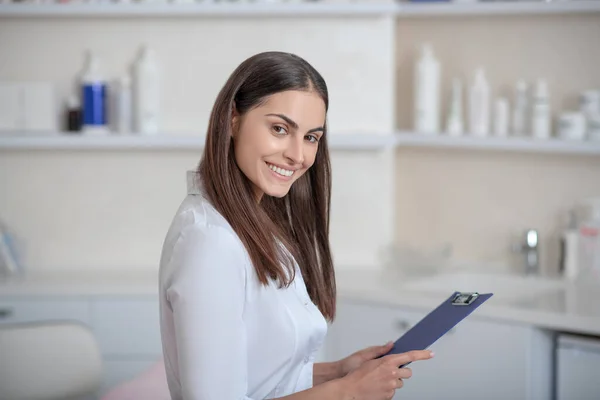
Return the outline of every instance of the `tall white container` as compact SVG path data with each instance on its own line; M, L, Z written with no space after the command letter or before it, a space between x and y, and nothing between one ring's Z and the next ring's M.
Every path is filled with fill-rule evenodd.
M440 65L433 53L431 46L427 44L421 45L420 57L415 66L414 85L414 130L420 133L431 134L439 133L440 129Z
M579 247L578 252L578 257L579 279L584 282L600 284L600 198L591 198L581 201L576 212L578 219L578 229L579 233L578 242Z
M144 46L140 56L134 66L133 103L134 101L134 128L137 133L146 134L158 134L159 128L160 106L160 72L157 64L155 51L148 46Z
M494 105L494 132L495 136L502 137L508 136L509 130L509 124L510 106L507 98L503 97L496 98Z
M528 122L529 109L528 86L524 80L519 80L516 85L515 92L514 107L512 125L513 134L517 136L522 136L526 135L529 129Z
M550 137L551 129L551 119L548 88L547 83L543 80L537 80L532 98L531 111L532 118L531 125L532 133L534 138L543 139L547 139Z
M462 86L461 82L458 78L454 78L452 81L451 95L450 102L446 124L446 130L449 136L461 136L464 132L463 113Z
M472 135L483 137L489 135L490 127L490 88L483 68L478 68L475 72L474 80L469 92L469 130Z
M132 108L131 80L129 76L125 75L113 82L111 93L111 102L112 106L109 118L111 122L111 127L114 132L124 134L131 133L133 129Z

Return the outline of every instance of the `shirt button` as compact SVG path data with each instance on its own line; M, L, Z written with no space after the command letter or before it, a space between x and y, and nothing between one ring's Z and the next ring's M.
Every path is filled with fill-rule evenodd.
M304 362L305 364L309 363L310 359L309 356L305 356L304 358Z

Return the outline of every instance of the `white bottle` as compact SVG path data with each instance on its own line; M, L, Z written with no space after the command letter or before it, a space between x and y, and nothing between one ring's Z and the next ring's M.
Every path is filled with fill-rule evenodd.
M533 137L540 139L547 139L550 137L551 129L551 120L548 89L546 81L540 79L537 81L532 99L531 110L532 119L531 124Z
M516 86L512 126L513 134L517 136L522 136L526 134L529 128L527 125L527 117L529 112L528 85L524 80L519 80L516 85Z
M564 277L570 280L574 280L578 278L579 270L578 266L579 258L578 252L579 248L578 241L579 237L579 233L577 228L577 224L574 212L569 212L569 220L566 228L562 233L560 240L561 244L561 260L560 271Z
M142 50L141 55L134 65L134 80L133 91L134 113L134 128L137 133L146 134L158 134L159 128L160 96L160 72L156 60L156 56L154 50L145 45Z
M579 219L578 230L579 234L578 239L579 248L578 251L579 257L578 261L579 273L579 279L584 282L589 282L600 283L600 199L586 199L579 208Z
M477 68L474 78L474 81L470 89L469 98L469 130L472 135L482 137L489 135L490 123L490 89L483 68Z
M461 82L458 78L454 78L452 82L451 96L447 119L446 128L448 135L453 136L461 136L464 132L463 113L462 86Z
M582 92L581 91L579 100L580 102L580 112L583 113L586 119L586 139L594 141L600 140L600 90L586 90Z
M113 131L119 133L124 134L131 133L133 129L132 106L131 79L126 75L116 80L111 91L112 106L109 118Z
M414 130L420 133L434 134L439 132L440 116L440 66L434 55L430 45L422 44L420 57L415 68L415 80L414 84L415 88L414 109Z
M500 97L495 100L494 106L494 135L500 137L507 137L509 129L509 117L510 109L508 99Z
M591 115L595 115L600 113L600 90L585 90L580 93L579 98L579 104L580 110L587 118Z

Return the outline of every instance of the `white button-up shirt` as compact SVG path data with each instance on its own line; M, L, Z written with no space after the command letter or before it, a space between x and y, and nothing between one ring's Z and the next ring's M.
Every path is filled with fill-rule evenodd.
M165 366L172 400L225 400L277 398L312 387L314 359L325 338L328 323L309 297L300 270L296 264L296 277L288 288L279 288L275 281L266 286L261 285L242 242L225 219L210 203L196 184L195 174L191 171L188 175L188 194L176 213L165 239L160 265L160 319Z

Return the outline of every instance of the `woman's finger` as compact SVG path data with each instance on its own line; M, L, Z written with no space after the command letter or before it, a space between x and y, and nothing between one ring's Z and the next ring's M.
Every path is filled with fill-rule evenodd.
M393 365L399 366L408 364L409 363L420 360L425 360L429 359L433 357L434 353L428 350L415 350L404 353L398 354L392 354L385 357L385 361Z
M373 358L383 355L390 351L393 347L394 343L390 341L384 345L380 346L375 346L371 348L371 354Z
M378 346L374 346L363 349L361 352L366 359L374 359L379 357L385 354L391 350L393 346L393 342L388 342L387 344Z
M398 379L396 382L396 389L398 389L402 388L404 384L402 379Z
M412 375L412 371L410 368L404 367L406 368L402 368L398 369L397 374L400 379L409 379Z

